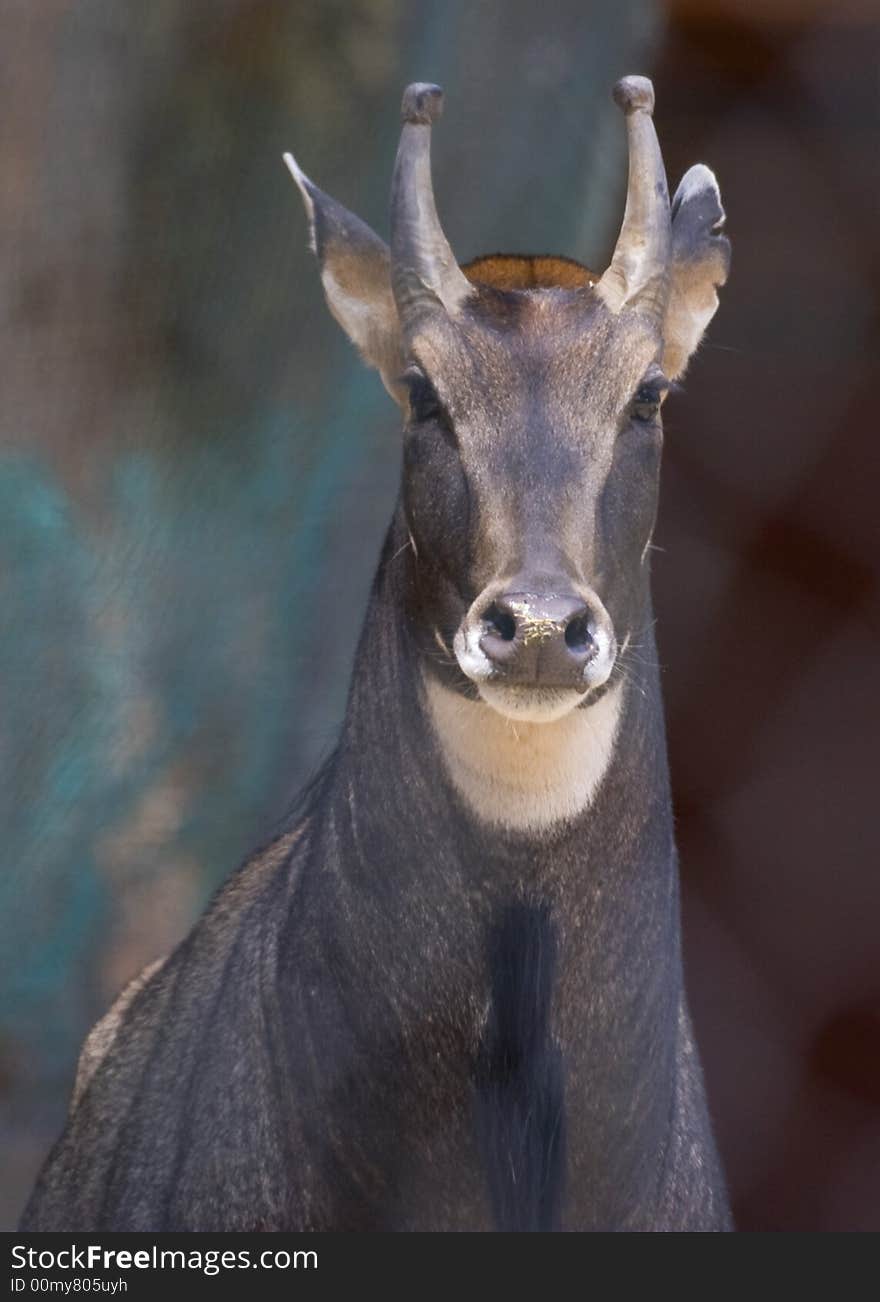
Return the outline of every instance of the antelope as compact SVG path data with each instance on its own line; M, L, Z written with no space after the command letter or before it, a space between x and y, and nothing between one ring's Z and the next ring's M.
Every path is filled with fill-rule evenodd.
M647 78L625 77L613 90L628 129L628 187L622 229L604 275L563 257L490 255L460 267L441 229L431 184L430 143L443 92L429 83L407 88L391 194L390 245L310 181L290 155L329 309L402 409L403 481L369 601L338 746L279 835L235 872L181 946L134 981L86 1041L67 1127L45 1165L22 1221L26 1230L727 1231L732 1223L683 986L678 876L649 580L662 442L661 405L714 316L731 257L718 184L704 164L689 169L670 204Z

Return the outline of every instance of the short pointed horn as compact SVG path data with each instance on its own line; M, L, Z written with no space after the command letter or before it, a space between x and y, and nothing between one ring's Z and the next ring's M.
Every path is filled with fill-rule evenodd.
M439 305L452 314L473 288L460 269L441 227L435 205L431 173L430 142L432 124L442 114L443 92L439 86L415 82L404 91L402 107L403 127L393 175L391 195L391 245L392 285L402 325L412 324L423 311L435 309Z
M631 76L618 81L613 90L614 100L627 116L629 167L628 189L623 223L611 263L595 288L611 311L618 313L623 306L634 307L658 319L662 315L668 294L671 251L671 224L669 198L663 161L653 121L654 95L652 83L647 78Z

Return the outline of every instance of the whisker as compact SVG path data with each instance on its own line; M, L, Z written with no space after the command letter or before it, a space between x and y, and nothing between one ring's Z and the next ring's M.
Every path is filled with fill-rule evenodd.
M415 547L411 534L404 543L394 554L390 559L389 564L393 563L407 548L412 547L415 553Z

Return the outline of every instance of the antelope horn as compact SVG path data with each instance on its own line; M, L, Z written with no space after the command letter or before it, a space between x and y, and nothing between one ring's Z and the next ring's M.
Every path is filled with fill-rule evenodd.
M647 78L631 76L618 81L613 90L614 100L626 115L629 159L628 191L623 222L611 263L596 286L596 291L612 312L617 313L625 306L635 308L658 319L663 314L668 293L671 252L671 223L669 198L663 161L653 121L654 95L652 83Z
M421 313L441 305L448 313L454 313L465 297L473 291L473 287L461 271L440 225L433 194L430 153L431 127L443 110L443 92L439 86L415 82L404 91L402 106L403 127L394 170L391 192L391 251L392 287L402 325L412 325Z

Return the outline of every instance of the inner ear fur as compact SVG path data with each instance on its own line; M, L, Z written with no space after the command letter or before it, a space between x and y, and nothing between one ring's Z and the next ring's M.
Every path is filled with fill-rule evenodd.
M718 307L718 289L728 278L731 254L730 242L723 233L725 215L716 178L710 169L701 163L688 169L677 190L672 205L672 263L669 296L664 325L663 371L671 381L681 376Z
M363 221L314 185L288 153L284 158L302 196L309 225L309 244L318 261L322 285L330 311L367 363L378 370L388 392L403 407L407 401L406 390L399 380L404 368L399 320L391 286L390 253L387 244Z

